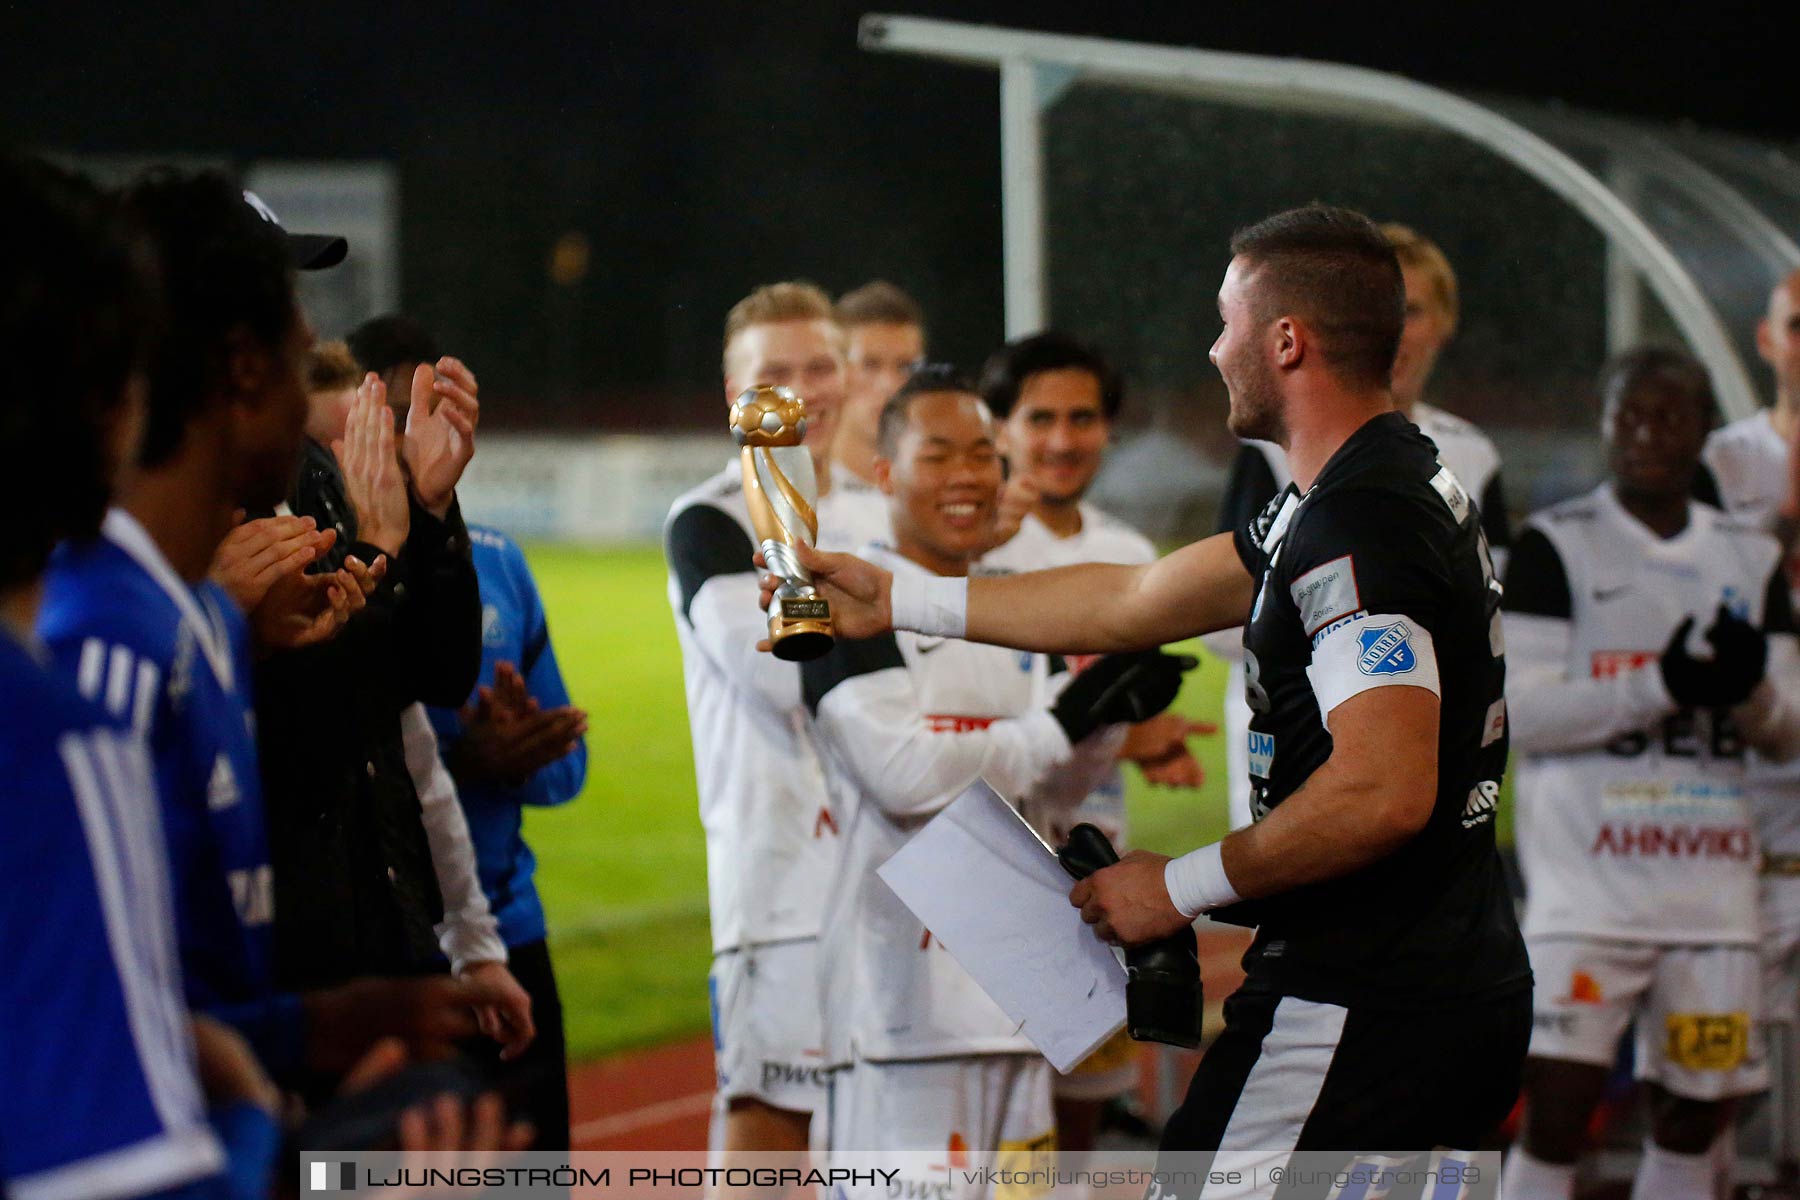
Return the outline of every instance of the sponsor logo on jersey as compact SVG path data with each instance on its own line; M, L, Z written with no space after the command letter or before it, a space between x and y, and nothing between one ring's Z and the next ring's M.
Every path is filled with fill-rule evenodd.
M1719 1014L1671 1013L1666 1018L1666 1036L1665 1055L1672 1064L1691 1070L1710 1071L1728 1071L1740 1066L1746 1060L1750 1022L1747 1012Z
M824 1067L794 1062L763 1060L761 1065L760 1088L766 1092L775 1087L802 1087L823 1089L827 1084L830 1072Z
M1441 465L1429 483L1438 493L1452 513L1453 518L1459 526L1468 518L1471 508L1471 501L1466 491L1450 469Z
M996 1184L993 1193L995 1200L1025 1200L1030 1197L1042 1196L1050 1193L1058 1141L1054 1129L1033 1137L1024 1139L1000 1139L995 1160L995 1171L1002 1174L1002 1181Z
M926 714L924 719L929 731L933 733L962 733L987 729L997 718L985 716L970 716L951 714Z
M1462 827L1468 829L1492 820L1496 811L1501 785L1496 781L1483 780L1477 783L1470 791L1466 799L1461 820Z
M1604 992L1597 980L1586 971L1576 970L1571 974L1568 994L1558 999L1559 1003L1572 1004L1599 1005L1604 1003Z
M1265 779L1269 778L1275 751L1275 740L1272 734L1255 731L1248 731L1247 738L1250 773L1254 776Z
M1362 652L1358 660L1358 669L1366 675L1397 675L1412 671L1417 666L1417 659L1410 642L1412 631L1406 622L1402 621L1389 625L1360 631L1357 636Z
M1591 668L1593 679L1610 679L1631 670L1637 669L1656 661L1659 656L1658 651L1640 650L1597 650L1591 654Z
M482 644L489 647L501 647L505 645L505 630L501 612L495 604L485 604L482 610Z
M1345 556L1326 563L1299 576L1290 586L1290 593L1299 611L1304 631L1310 636L1331 624L1360 610L1361 606L1352 556Z
M1722 859L1741 862L1752 859L1754 840L1748 828L1697 827L1686 824L1663 825L1652 823L1632 825L1608 821L1602 824L1588 853L1595 858L1605 855L1619 858Z
M815 819L813 834L814 839L818 839L828 833L836 837L840 832L834 816L827 805L821 805Z
M1506 706L1504 696L1494 702L1487 711L1480 746L1484 748L1499 740L1506 730Z

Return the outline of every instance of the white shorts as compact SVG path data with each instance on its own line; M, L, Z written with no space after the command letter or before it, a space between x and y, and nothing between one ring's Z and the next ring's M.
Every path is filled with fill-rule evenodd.
M1624 1029L1635 1019L1636 1074L1683 1098L1708 1101L1754 1093L1768 1087L1768 1067L1755 1026L1761 1009L1760 956L1754 947L1722 945L1688 946L1592 939L1540 937L1526 940L1536 981L1531 1056L1611 1067Z
M1053 1077L1053 1095L1060 1100L1107 1101L1133 1092L1139 1081L1139 1045L1122 1029L1066 1074L1057 1073Z
M1800 1019L1800 876L1764 876L1760 883L1760 903L1764 998L1764 1020L1792 1024Z
M718 1096L725 1101L750 1097L781 1109L810 1113L824 1104L825 1086L816 966L816 940L804 939L722 952L714 958L708 981L714 1041Z
M919 1061L859 1062L834 1072L829 1083L827 1162L864 1169L888 1154L904 1188L908 1175L918 1175L912 1194L940 1196L948 1167L955 1200L974 1200L987 1194L981 1182L970 1182L956 1167L996 1162L1018 1169L1051 1167L1056 1143L1050 1093L1052 1068L1039 1056L1010 1054ZM872 1200L892 1194L888 1186L869 1189L845 1188L846 1200Z

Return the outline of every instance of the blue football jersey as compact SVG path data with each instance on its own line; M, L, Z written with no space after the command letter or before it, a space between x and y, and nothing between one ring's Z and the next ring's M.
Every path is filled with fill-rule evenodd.
M139 738L111 728L35 651L0 633L0 689L8 708L0 727L0 803L8 829L0 839L0 1073L0 1194L15 1200L89 1200L160 1192L218 1173L225 1159L206 1121L176 953L170 890L150 762Z
M171 868L183 976L191 1007L214 1011L267 998L271 992L272 883L257 761L246 622L231 597L210 580L192 588L182 581L140 525L120 509L108 515L101 538L58 548L47 574L38 630L59 666L116 727L137 731L147 742L155 767Z
M545 938L545 917L534 883L535 856L522 837L522 805L553 806L567 802L580 792L586 775L586 745L579 742L571 753L543 767L517 788L459 781L458 793L468 823L481 882L506 944L513 947ZM470 545L482 603L482 662L478 685L492 686L499 662L510 662L523 674L529 694L546 710L571 703L551 646L543 605L522 550L498 529L469 525ZM443 754L449 759L463 731L460 716L455 709L427 708Z

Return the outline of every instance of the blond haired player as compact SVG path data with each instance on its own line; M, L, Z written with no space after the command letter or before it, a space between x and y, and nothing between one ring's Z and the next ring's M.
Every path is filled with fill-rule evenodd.
M839 487L874 489L877 427L884 403L898 390L925 356L926 345L923 312L918 303L898 286L879 278L847 292L836 301L835 315L846 336L848 371L847 397L833 449L833 460L849 477L839 479Z
M841 640L828 655L801 666L805 701L812 708L843 822L842 858L829 890L819 960L828 1063L833 1067L827 1146L832 1155L914 1151L942 1155L934 1180L909 1174L924 1160L901 1157L902 1185L942 1183L941 1165L983 1165L968 1157L999 1153L1013 1166L1055 1148L1048 1063L876 874L876 870L968 786L984 778L1038 826L1065 816L1111 769L1120 735L1113 723L1155 713L1175 697L1183 660L1155 653L1107 657L1072 680L1061 659L950 640L891 633L859 641ZM878 479L890 502L895 546L866 549L892 570L918 578L965 576L987 545L997 512L1001 470L992 419L969 383L942 367L923 367L885 406L879 429ZM953 1196L970 1192L953 1178Z
M813 963L823 891L834 858L837 829L828 807L825 786L801 713L798 668L754 651L767 629L752 561L755 537L742 491L741 469L720 420L721 472L677 500L664 527L671 598L682 655L702 823L705 828L714 965L709 978L719 1082L712 1139L714 1152L805 1151L811 1114L824 1097ZM811 283L785 282L760 287L732 308L725 324L723 367L726 404L750 386L789 386L808 402L808 445L817 471L821 545L855 546L870 535L833 487L828 456L845 396L845 348L827 296Z
M1454 271L1440 248L1427 237L1398 222L1378 226L1400 263L1407 297L1404 322L1392 372L1392 396L1396 407L1437 445L1440 463L1450 470L1481 509L1483 529L1497 570L1503 570L1511 541L1497 449L1490 438L1471 422L1424 402L1425 389L1440 354L1456 332L1460 317L1460 292ZM1225 533L1246 526L1292 478L1284 453L1271 441L1245 440L1231 469L1221 501L1218 530ZM1207 638L1208 648L1233 662L1225 703L1230 822L1235 829L1252 822L1248 736L1250 710L1244 699L1244 678L1235 635Z

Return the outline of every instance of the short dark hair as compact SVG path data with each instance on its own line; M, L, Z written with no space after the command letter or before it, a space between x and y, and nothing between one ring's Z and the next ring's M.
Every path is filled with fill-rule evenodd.
M917 302L902 289L888 281L877 279L852 290L840 297L835 306L835 319L846 330L859 326L873 324L909 325L923 327L923 312Z
M166 331L151 362L147 421L139 459L144 466L157 466L176 453L190 424L223 385L229 338L242 328L269 348L278 348L299 317L287 236L246 202L238 185L218 171L189 172L159 167L133 184L125 194L127 207L154 240L160 259L168 316Z
M955 365L947 363L926 363L920 365L907 380L884 404L879 417L877 431L877 449L883 457L892 458L907 424L914 399L922 395L944 393L966 393L980 396L974 382Z
M435 364L442 354L438 341L422 323L407 315L395 313L373 318L366 321L348 334L345 340L352 354L363 369L381 375L400 365Z
M1717 423L1719 413L1716 397L1709 374L1701 363L1686 352L1662 346L1643 346L1624 351L1607 361L1600 372L1599 387L1603 408L1608 408L1630 391L1647 383L1653 382L1690 397L1699 409L1703 427L1710 429Z
M0 265L0 354L11 375L0 402L0 453L13 467L0 474L0 510L7 514L0 546L0 586L13 587L36 579L58 540L94 536L110 499L111 473L107 435L120 416L130 378L145 367L161 317L154 256L147 241L125 216L115 196L103 193L82 177L44 163L0 154L0 226L15 231Z
M1278 213L1238 231L1231 240L1231 255L1244 260L1256 273L1254 310L1261 321L1287 314L1298 316L1322 335L1320 351L1325 363L1347 382L1388 387L1405 315L1404 280L1395 251L1374 222L1353 210L1316 203Z
M1123 400L1122 382L1103 355L1095 348L1066 333L1048 330L1009 342L993 353L984 365L980 380L980 393L997 419L1005 420L1010 414L1026 382L1036 374L1058 369L1080 369L1090 372L1098 381L1104 413L1109 420L1118 416Z

